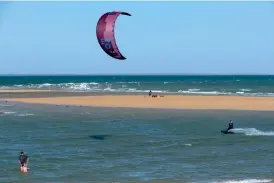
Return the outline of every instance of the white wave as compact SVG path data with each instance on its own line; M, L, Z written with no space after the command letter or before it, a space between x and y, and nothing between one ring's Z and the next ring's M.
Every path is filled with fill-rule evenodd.
M0 107L11 107L15 105L9 104L0 104Z
M35 114L29 113L19 113L12 111L0 111L0 115L3 115L1 116L6 115L11 115L23 117L26 116L31 116Z
M186 146L192 146L192 144L183 144Z
M274 131L261 131L255 128L237 128L229 130L235 133L244 134L248 136L274 136Z
M86 83L84 82L82 83L62 83L56 84L48 83L38 84L20 85L13 85L14 88L21 88L38 89L50 89L48 88L57 89L64 89L81 90L86 90L91 89L95 87L96 89L96 85L99 85L99 83L93 82Z
M239 90L244 92L247 91L253 91L250 89L241 89Z
M0 114L1 116L6 115L11 115L16 113L17 112L9 111L0 111Z
M78 84L73 84L67 85L67 87L73 90L81 90L79 91L84 90L89 90L93 88L89 85L94 85L94 83L80 83Z
M18 116L23 117L27 116L31 116L35 115L31 113L27 113L25 114L19 114L15 116Z
M53 85L49 83L45 83L40 85L39 84L38 88L49 87Z
M232 94L230 93L223 92L213 91L200 91L186 90L180 90L177 92L182 93L183 93L187 94L185 93L190 94L199 94L204 95L202 94L207 95L223 95Z
M13 114L17 112L9 111L0 111L1 113L6 114Z
M199 89L194 88L192 89L188 89L188 91L192 92L196 92L201 90Z
M266 183L274 181L270 179L245 179L243 180L230 180L226 181L212 182L213 183Z
M164 93L168 91L156 90L152 90L153 93ZM147 92L149 90L144 90Z
M113 91L113 92L118 90L114 89L110 88L112 87L106 87L108 88L104 88L103 91Z
M128 83L131 84L139 84L141 82L117 82L115 83L122 84Z
M244 94L244 92L235 92L238 94Z

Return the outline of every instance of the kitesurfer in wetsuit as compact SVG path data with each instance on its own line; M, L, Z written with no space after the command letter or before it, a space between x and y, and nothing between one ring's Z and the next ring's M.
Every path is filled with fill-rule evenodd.
M228 126L227 130L225 131L228 132L228 130L233 129L233 124L232 120L230 120Z
M26 172L27 170L26 165L28 161L28 156L25 155L24 152L21 152L18 158L18 162L20 165L21 170L22 172Z

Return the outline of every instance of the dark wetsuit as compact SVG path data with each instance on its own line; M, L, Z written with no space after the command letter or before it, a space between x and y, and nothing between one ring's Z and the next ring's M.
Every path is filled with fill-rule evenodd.
M231 129L233 129L233 123L231 122L230 121L228 129L225 131L227 131Z
M24 155L20 155L18 158L18 159L20 162L21 166L25 166L23 165L26 164L28 159L28 156Z

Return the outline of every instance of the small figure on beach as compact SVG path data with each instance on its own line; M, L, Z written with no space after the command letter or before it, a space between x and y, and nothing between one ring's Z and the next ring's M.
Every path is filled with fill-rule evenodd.
M150 89L149 94L150 97L152 95L152 91Z
M23 151L21 152L20 153L20 154L18 158L18 164L19 162L21 172L27 172L28 170L27 165L29 160L28 156L25 155Z
M228 126L227 130L225 131L231 130L229 129L233 129L233 124L232 120L230 120Z

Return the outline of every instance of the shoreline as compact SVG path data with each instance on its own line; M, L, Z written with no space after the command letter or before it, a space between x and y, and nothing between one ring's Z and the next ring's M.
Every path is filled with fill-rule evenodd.
M68 96L66 97L79 96L109 96L107 95L114 96L148 96L149 92L137 91L96 91L80 90L58 89L0 89L0 100L3 98L41 98L45 97L46 98L55 96L57 97ZM274 98L274 92L273 95L265 94L244 93L242 94L236 93L224 94L218 93L214 94L202 93L191 93L169 92L161 92L153 91L153 94L157 95L172 96L192 96L217 97L221 96L226 97L255 97Z
M274 97L257 97L235 96L196 96L174 95L166 95L162 97L155 98L142 95L100 95L98 96L56 96L58 97L49 96L45 98L38 97L6 98L1 98L2 101L19 102L25 103L44 104L83 106L102 107L136 108L173 109L197 109L220 110L238 110L261 111L274 111Z

